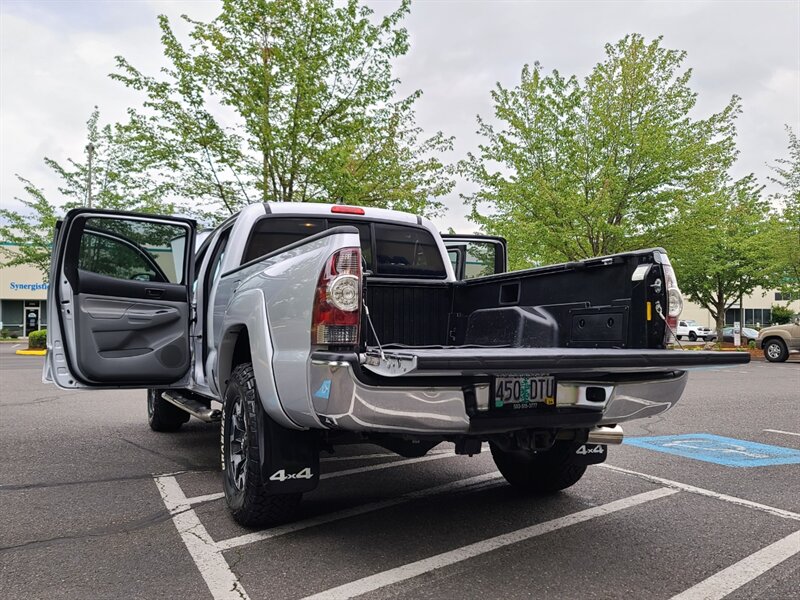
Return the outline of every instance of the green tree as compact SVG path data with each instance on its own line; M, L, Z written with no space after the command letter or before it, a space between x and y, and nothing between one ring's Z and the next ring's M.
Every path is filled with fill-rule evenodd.
M762 195L763 186L758 184L752 174L737 181L724 183L716 192L683 207L678 218L665 229L670 239L669 250L681 290L689 299L707 309L715 320L719 340L721 340L726 310L760 286L768 286L774 276L770 269L771 253L769 230L770 205Z
M773 304L771 308L771 322L774 324L786 324L790 323L794 315L794 311L787 307Z
M780 204L780 212L773 218L770 236L775 262L776 279L775 284L785 294L793 298L800 298L800 141L795 133L787 125L786 129L789 139L789 157L776 160L778 165L772 168L776 176L769 178L781 187L782 191L772 196Z
M48 278L52 238L56 222L69 209L86 205L88 197L88 163L70 158L63 163L45 156L44 164L59 177L58 201L28 179L17 174L25 196L15 198L23 207L19 210L0 208L0 240L17 245L15 250L0 246L7 266L26 264L36 267ZM87 122L87 140L95 146L92 177L92 203L95 208L165 214L171 214L175 208L173 204L164 200L170 193L170 184L156 180L142 173L128 147L120 142L117 129L111 125L99 126L99 111L96 106Z
M472 205L472 218L488 232L508 237L512 267L518 268L538 263L580 259L660 243L663 223L676 217L679 203L700 198L719 185L735 156L734 121L741 108L735 95L720 112L701 120L692 115L698 95L688 87L692 70L683 68L686 52L663 48L661 38L648 42L641 35L628 35L618 42L605 46L606 56L582 82L575 76L566 77L555 71L546 75L539 64L523 67L520 84L511 89L498 84L492 92L497 125L478 116L479 133L484 139L477 152L459 164L460 172L479 187L477 191L464 199Z
M40 270L46 280L49 274L52 236L59 216L59 210L46 199L44 190L38 187L29 180L17 175L27 197L14 197L25 207L20 211L0 207L0 240L17 246L12 250L6 246L0 246L0 253L4 257L4 266L30 265Z
M145 75L121 56L114 78L145 94L144 107L132 111L125 131L142 155L141 163L166 175L180 196L230 212L247 203L257 201L343 201L433 214L442 206L436 199L450 191L453 184L447 167L436 156L451 148L451 140L440 133L421 141L412 106L421 93L397 100L391 61L408 51L408 32L399 25L409 11L408 0L382 19L375 19L372 11L355 0L338 7L333 0L224 0L221 14L209 24L182 17L192 27L187 43L178 39L167 17L160 17L163 51L170 64L159 77Z

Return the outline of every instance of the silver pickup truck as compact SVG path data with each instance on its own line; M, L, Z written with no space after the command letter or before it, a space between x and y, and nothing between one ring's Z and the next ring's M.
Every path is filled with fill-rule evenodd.
M550 493L577 483L589 465L605 461L608 445L622 442L621 422L659 415L677 402L686 384L687 369L747 363L746 353L685 352L666 350L683 304L666 251L653 249L507 273L505 240L488 236L441 236L425 218L393 211L340 205L254 203L203 237L189 219L87 209L71 210L56 228L48 302L50 330L44 378L62 388L146 388L149 423L155 431L175 431L191 417L220 422L224 496L234 518L245 526L261 526L290 519L304 493L318 486L320 453L348 443L375 443L403 456L422 456L439 443L452 442L457 454L474 455L488 442L497 467L511 485L533 493Z

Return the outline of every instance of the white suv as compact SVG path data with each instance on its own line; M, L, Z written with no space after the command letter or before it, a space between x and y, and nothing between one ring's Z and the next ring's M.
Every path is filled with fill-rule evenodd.
M713 335L712 329L702 326L694 320L679 320L676 335L679 340L687 336L692 341L699 339L707 340L708 337Z

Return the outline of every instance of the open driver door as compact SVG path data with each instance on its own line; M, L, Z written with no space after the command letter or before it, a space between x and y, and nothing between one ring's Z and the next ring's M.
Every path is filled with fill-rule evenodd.
M56 228L48 292L48 350L44 370L44 380L64 389L83 388L112 388L185 387L190 377L193 263L195 222L190 219L85 208L70 210Z

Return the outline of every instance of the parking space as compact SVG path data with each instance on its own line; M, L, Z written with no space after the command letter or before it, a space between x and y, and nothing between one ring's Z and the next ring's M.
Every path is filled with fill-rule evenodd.
M800 450L800 364L753 363L742 369L693 372L684 398L673 410L656 419L625 427L629 443L611 449L606 465L591 467L579 484L554 496L533 498L516 493L500 478L487 451L472 458L457 456L444 444L420 459L402 459L372 445L348 447L322 460L323 479L318 489L306 496L298 521L263 531L248 531L234 524L225 510L217 464L218 428L193 422L178 434L154 434L146 428L144 398L141 392L60 393L37 382L41 359L0 354L3 382L0 428L0 586L1 596L35 598L373 598L723 598L794 598L800 588L800 466L793 460L745 466L731 459L766 453L791 457Z

